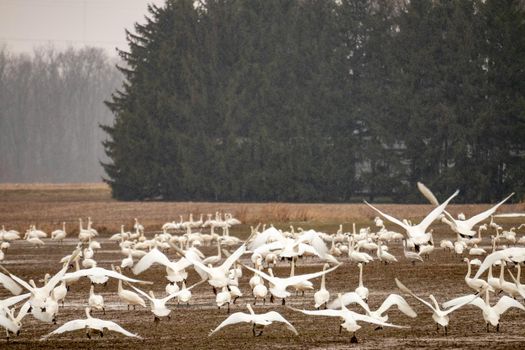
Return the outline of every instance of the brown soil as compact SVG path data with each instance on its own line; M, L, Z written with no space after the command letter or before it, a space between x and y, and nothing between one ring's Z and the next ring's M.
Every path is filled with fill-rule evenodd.
M97 285L95 290L104 296L107 310L106 315L96 311L93 316L117 322L126 329L142 336L145 340L134 340L107 331L102 338L87 339L83 330L54 336L44 342L39 339L67 321L77 318L83 318L89 292L88 280L84 279L71 286L64 307L60 308L58 325L46 324L36 320L30 315L24 318L20 336L11 338L10 344L0 339L0 348L25 349L55 349L60 348L95 349L159 349L164 348L183 349L266 349L270 348L303 349L307 348L330 349L360 348L365 349L404 348L447 349L460 348L523 349L525 345L525 312L513 308L503 315L499 334L492 327L488 334L479 308L465 307L452 314L448 336L437 332L429 310L409 295L405 297L419 315L414 320L395 310L389 311L389 322L410 327L409 329L392 329L374 330L374 326L363 324L357 335L359 344L350 344L351 333L338 333L340 320L334 318L308 317L281 306L279 300L272 305L256 305L255 312L265 312L272 309L282 313L298 330L300 336L295 336L283 327L275 325L266 328L262 336L254 338L248 323L226 327L210 338L207 334L227 317L226 309L217 309L214 296L208 283L195 288L190 306L179 306L173 301L169 307L173 310L171 320L162 320L157 326L149 309L128 310L118 299L116 281L110 280L106 287ZM1 223L10 228L36 223L51 228L63 220L75 222L77 217L91 215L99 226L123 222L131 225L133 217L138 217L152 227L191 211L205 213L220 209L235 211L237 204L195 203L122 203L109 200L52 201L47 197L31 201L5 197L0 203ZM364 283L370 290L369 304L375 309L389 293L400 293L394 282L395 276L416 293L427 298L431 293L441 302L457 296L472 292L464 283L466 268L461 257L437 248L427 262L413 266L404 259L400 243L390 243L390 251L399 258L399 263L385 266L376 260L364 268ZM47 241L43 248L35 248L22 241L14 242L7 252L2 265L21 278L39 280L47 272L54 273L60 268L59 259L73 250L77 240L70 238L63 245ZM339 222L351 222L354 213L362 224L373 226L369 218L375 216L361 206L327 205L314 205L327 208L327 212L343 213L342 219L300 223L303 228L320 227L329 232L335 232ZM343 265L327 277L327 287L333 298L337 293L355 290L358 280L358 268L343 257ZM102 249L96 252L95 257L101 267L110 268L110 264L119 264L123 257L116 244L100 237ZM166 283L165 270L157 266L137 276L155 283L150 289L163 296ZM231 312L246 311L245 303L253 301L248 283L251 273L244 269L240 287L245 296L238 299ZM292 296L286 303L297 308L313 309L313 290L302 296ZM316 260L304 259L299 262L296 273L319 271L323 265ZM435 225L435 240L452 237L452 233L442 225ZM278 276L289 275L289 266L284 261L274 270ZM244 225L233 233L245 238L249 231ZM406 206L389 206L389 210L405 212ZM197 280L196 273L190 269L189 284ZM418 217L428 206L413 206L420 209L413 214ZM215 248L206 247L202 250L207 254L215 254ZM508 220L504 223L506 228L521 222ZM0 299L10 295L0 286ZM314 283L316 290L321 282L318 278ZM472 210L485 206L463 207ZM263 204L243 205L251 208ZM352 207L352 214L344 213ZM171 251L168 256L177 258ZM512 206L505 211L516 210ZM489 245L486 238L483 247Z

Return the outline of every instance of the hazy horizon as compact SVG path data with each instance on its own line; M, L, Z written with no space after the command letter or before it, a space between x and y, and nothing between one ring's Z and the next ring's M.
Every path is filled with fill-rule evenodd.
M88 46L101 47L110 55L116 56L116 47L122 49L127 48L125 29L132 30L135 22L144 23L144 17L147 13L147 4L151 3L159 5L163 4L166 0L0 0L0 46L5 45L10 52L19 53L31 53L35 47L52 45L59 50L70 47L77 48Z

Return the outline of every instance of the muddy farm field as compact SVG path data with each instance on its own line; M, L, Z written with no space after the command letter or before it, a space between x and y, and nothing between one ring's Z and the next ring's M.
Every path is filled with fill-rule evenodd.
M462 256L438 247L442 239L455 240L455 236L448 226L436 222L431 226L436 247L427 260L414 266L405 258L401 241L387 242L389 252L397 257L399 262L385 265L376 259L363 267L363 283L370 291L368 303L375 310L390 293L397 293L404 297L417 314L417 318L410 318L393 307L388 313L388 323L410 327L401 329L386 328L375 330L376 326L361 322L362 328L356 332L358 343L350 343L352 334L344 330L339 334L340 319L335 317L308 316L281 305L281 300L259 302L253 307L256 313L274 310L282 314L299 331L297 336L281 325L275 323L265 328L261 336L253 337L251 325L245 323L225 327L212 336L207 335L228 316L226 306L218 309L211 286L206 282L194 287L189 305L178 305L176 298L170 301L171 319L162 318L160 322L155 322L149 306L128 310L117 295L117 281L111 278L106 285L95 285L95 293L103 295L106 311L93 310L92 316L115 322L127 330L142 336L142 341L112 332L104 332L104 336L94 335L89 340L83 330L55 335L44 341L39 339L69 320L85 317L84 309L88 302L90 282L86 277L71 285L64 302L59 309L56 325L39 321L30 314L24 318L19 336L11 336L9 343L1 338L0 348L19 349L96 348L121 349L253 349L279 348L294 349L314 348L331 349L360 348L364 349L405 348L462 348L525 349L525 312L513 307L501 316L499 333L492 325L488 333L480 308L465 306L452 313L447 336L442 329L437 331L430 309L396 287L395 276L415 293L429 301L428 296L433 293L439 303L473 292L465 283L467 248ZM74 250L78 242L78 218L90 216L100 234L96 239L102 246L93 253L98 266L110 269L112 264L119 265L124 257L118 244L108 239L124 224L127 230L131 230L136 217L144 225L147 239L153 238L165 222L179 219L179 215L214 213L218 210L231 213L244 222L230 230L230 234L245 240L250 234L250 226L261 222L285 229L290 225L335 234L341 223L345 232L352 232L352 222L356 222L358 228L370 226L375 232L374 211L363 205L291 204L194 203L117 202L110 199L107 187L95 185L69 186L4 186L0 188L0 223L23 234L31 223L49 233L66 221L68 237L61 243L43 239L45 245L37 247L24 240L12 241L1 264L12 273L25 280L34 279L38 286L46 273L54 274L61 268L60 259ZM343 264L326 276L326 286L333 300L340 293L354 291L359 282L359 269L345 254L337 258ZM146 291L153 290L156 296L165 295L166 269L158 264L136 276L129 270L122 271L127 276L154 282L150 285L137 286ZM429 205L378 205L382 210L400 218L406 217L417 221L433 208ZM253 303L252 292L248 282L254 273L244 268L238 285L243 295L231 306L230 313L247 312L246 303ZM313 279L314 289L302 295L293 293L286 301L286 305L299 309L314 310L314 292L318 290L321 278ZM324 265L317 257L298 258L295 275L321 271ZM487 205L452 205L447 209L454 215L464 211L467 217L491 207ZM290 262L280 261L273 269L274 274L281 277L290 275ZM496 234L493 228L482 232L483 242L477 246L491 252L490 236ZM504 230L519 226L525 219L497 219ZM498 212L523 212L525 208L520 204L502 206ZM207 256L218 254L216 246L202 246L198 248ZM192 268L188 268L188 286L201 279ZM240 262L253 267L249 254L244 254ZM165 253L172 260L180 258L171 248ZM0 286L0 300L12 295ZM363 313L356 304L348 306L352 310ZM387 223L387 228L400 232L400 228ZM239 246L235 245L224 248L231 253ZM504 293L490 298L494 304ZM517 231L517 240L525 233L523 229ZM504 279L512 280L507 272ZM376 251L369 253L376 258ZM499 274L499 266L493 273Z

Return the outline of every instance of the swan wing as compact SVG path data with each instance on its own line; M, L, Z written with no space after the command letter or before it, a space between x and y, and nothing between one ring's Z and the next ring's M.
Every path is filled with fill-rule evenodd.
M435 307L425 300L421 298L416 295L409 289L396 278L395 279L396 285L397 285L399 289L406 293L411 295L425 305L431 309L431 310L436 311Z
M341 264L339 264L327 270L321 271L314 273L299 275L291 277L280 279L287 285L295 285L308 280L319 277L323 275L333 271L338 268Z
M382 212L378 209L373 206L366 201L364 201L364 203L391 222L396 224L400 226L406 230L410 227L401 221L389 215Z
M510 218L525 217L525 213L502 213L504 214L500 214L494 215L494 217L499 218Z
M140 289L135 287L131 285L128 285L140 294L142 295L152 302L154 301L154 299L146 293L141 290Z
M14 295L19 295L22 291L22 289L12 278L5 274L0 272L0 284L2 285Z
M167 256L161 252L155 247L140 259L135 265L132 270L135 275L137 275L150 268L153 264L157 263L166 266L170 266L171 262Z
M413 318L417 317L416 313L410 306L403 297L397 294L390 294L383 302L377 311L379 314L383 314L385 312L390 308L395 305L402 312L406 315Z
M464 298L459 304L459 302L455 305L448 309L443 311L444 314L447 315L464 306L471 303L473 301L477 298L479 298L478 295L479 294L471 294L466 296L469 298Z
M93 324L94 323L102 329L107 329L111 331L118 332L126 336L131 337L142 339L139 335L135 334L132 333L126 330L116 323L111 321L104 320L98 319L92 319Z
M18 315L16 316L16 320L19 321L21 321L28 313L31 308L31 304L29 302L25 302L20 309Z
M476 215L465 221L466 224L470 225L470 227L472 227L478 223L490 217L498 208L500 206L505 202L511 197L515 194L513 193L512 193L500 202L489 209L483 212Z
M427 228L441 215L445 208L452 199L459 194L459 190L456 190L449 198L440 205L433 209L417 226L418 227L424 232L426 232Z
M255 269L252 268L243 264L244 267L253 272L259 275L273 284L277 284L279 280L282 280L279 278L271 277L271 276L262 271Z
M342 310L334 310L330 309L320 310L302 310L293 308L289 308L295 311L300 312L307 315L317 316L338 317L343 317L343 313Z
M481 275L486 270L492 265L498 261L504 259L502 260L514 259L518 262L521 262L525 260L525 247L513 247L493 252L486 256L483 262L480 266L473 279L478 279Z
M525 311L525 308L521 303L514 299L507 296L503 296L496 304L493 308L496 313L500 315L506 312L508 309L513 307L518 308Z
M436 206L439 206L439 202L435 196L428 187L426 187L423 183L419 182L417 182L417 186L419 190L427 200L429 200L430 203Z
M245 253L246 249L246 244L242 244L239 248L226 259L220 267L223 271L228 271L233 264Z
M485 310L487 306L484 301L480 298L479 297L472 300L472 296L475 294L471 294L469 295L461 296L448 301L442 304L442 307L445 309L456 306L456 305L463 304L469 301L470 299L470 304L476 306L481 309Z
M222 323L209 333L209 337L215 333L222 328L226 326L238 323L244 322L249 323L247 322L252 322L253 318L251 315L245 313L239 312L232 314L222 322Z
M56 329L50 333L42 337L40 340L44 340L55 334L60 334L66 332L73 331L85 328L87 324L87 320L85 319L83 320L74 320L67 322L63 325Z
M274 322L280 322L285 323L286 327L290 330L296 335L298 335L298 333L294 326L285 319L282 315L275 311L271 311L264 314L264 316L267 320Z
M26 294L15 296L5 299L0 301L0 308L8 308L20 302L21 301L26 299L30 297L31 295L31 293L26 293Z
M349 292L342 295L341 298L337 298L328 305L329 310L330 309L340 309L344 304L345 306L350 304L355 303L359 304L366 312L370 312L370 310L368 306L358 294L354 292Z
M381 326L397 328L410 328L407 326L401 326L388 323L384 322L381 321L366 315L360 314L349 310L346 312L350 313L353 318L357 321L363 321L369 323L376 324Z
M202 280L187 288L183 289L180 290L165 297L166 298L161 299L164 303L167 302L173 298L178 296L180 294L185 291L190 290L206 281L204 280Z
M299 243L309 242L309 244L322 259L327 255L329 251L325 243L321 237L320 237L319 233L313 230L310 230L303 233L300 238L296 241Z
M249 249L252 250L264 245L267 243L268 239L272 238L275 240L279 240L283 238L284 238L283 234L278 230L272 226L264 231L256 235L256 236L249 244Z
M53 289L60 283L69 266L69 262L64 264L63 268L52 277L50 278L48 282L43 288L44 291L48 294L50 294ZM71 261L71 258L68 260ZM72 257L74 254L73 252Z

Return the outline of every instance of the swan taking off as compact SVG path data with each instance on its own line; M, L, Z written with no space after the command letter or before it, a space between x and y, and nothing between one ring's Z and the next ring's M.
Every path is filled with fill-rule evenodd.
M339 334L343 328L352 333L351 343L357 343L357 339L354 333L362 327L356 323L359 321L368 322L380 326L384 326L398 328L409 328L405 326L400 326L384 322L376 319L369 316L357 313L347 309L344 303L340 303L341 305L341 309L337 310L328 309L324 310L302 310L291 308L289 308L295 311L300 312L306 315L319 316L338 317L344 322L340 324L339 330ZM339 293L337 298L341 299L341 294Z
M51 336L56 334L60 334L66 332L84 329L86 330L86 336L91 339L90 329L94 330L99 332L102 338L104 329L117 332L129 337L134 337L139 339L143 339L136 334L131 333L124 329L116 323L91 317L90 312L90 308L86 308L85 310L87 318L74 320L67 322L63 325L47 335L43 336L40 340L45 340Z
M210 332L209 337L215 333L222 328L226 326L234 324L243 322L252 324L252 332L254 337L262 335L264 327L273 323L274 322L281 322L285 324L287 328L291 331L296 335L298 335L298 333L294 327L285 318L275 311L271 311L263 314L255 314L250 304L246 304L247 307L250 313L246 313L238 312L231 315L225 320L216 328ZM259 333L256 332L259 327L261 329Z

